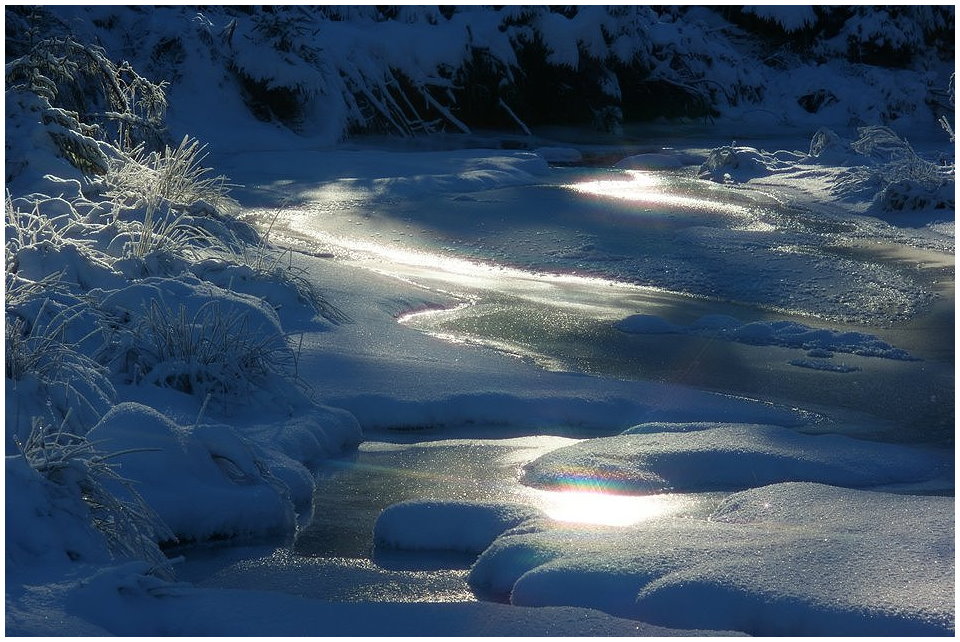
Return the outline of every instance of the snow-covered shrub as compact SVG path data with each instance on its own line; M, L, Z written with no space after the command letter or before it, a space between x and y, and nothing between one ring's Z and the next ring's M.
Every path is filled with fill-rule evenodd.
M172 539L172 533L142 499L131 483L116 472L117 464L110 462L125 453L100 454L95 443L83 436L67 432L62 425L58 429L40 419L35 419L30 433L23 442L17 441L21 457L31 469L49 483L45 489L46 501L36 504L47 509L30 520L31 525L49 520L54 524L41 524L41 530L56 530L56 521L62 521L64 516L57 517L57 512L65 512L71 518L91 525L105 539L106 549L112 558L146 560L152 563L154 573L172 578L172 572L166 558L157 546L157 542ZM62 550L70 560L96 561L100 547L94 539L79 547L68 545ZM34 529L28 529L31 535L38 536ZM21 489L14 483L13 493ZM10 457L8 457L8 480L10 471ZM83 534L86 528L74 529ZM42 514L47 520L38 519Z
M102 138L116 140L125 146L131 146L143 141L153 146L164 140L166 103L165 83L152 83L138 74L128 62L114 63L101 46L80 42L71 36L54 35L37 40L26 47L26 52L5 65L8 87L24 87L46 98L55 106L83 118L85 126Z
M858 6L837 8L830 12L845 16L842 26L837 34L819 44L818 49L823 52L838 51L855 61L873 65L890 66L905 66L917 58L929 56L932 51L937 55L952 55L954 31L954 8L950 6L905 5L884 7Z
M883 66L906 66L918 58L928 57L932 52L941 57L952 56L954 10L949 6L833 6L753 5L718 9L723 15L748 31L776 45L789 47L804 56L829 57L842 56L852 62Z

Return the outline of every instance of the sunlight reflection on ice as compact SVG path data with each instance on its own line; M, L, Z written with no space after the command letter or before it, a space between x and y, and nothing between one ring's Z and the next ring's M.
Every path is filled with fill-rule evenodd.
M538 490L535 499L540 503L540 507L548 517L558 521L611 526L629 526L649 519L673 514L681 510L687 503L682 498L671 495L650 495L642 496L580 491L546 491Z
M291 229L312 239L321 248L338 247L352 254L354 259L361 259L365 256L390 262L373 269L397 277L395 266L410 268L405 273L415 276L428 276L455 284L485 289L502 289L510 284L515 288L522 286L525 291L548 290L558 284L592 287L601 286L615 286L637 292L667 292L659 288L623 283L604 278L572 274L540 272L516 268L475 260L471 260L434 252L333 234L311 226L308 217L290 220Z
M634 170L626 170L630 180L594 180L568 185L567 188L579 193L602 196L646 204L698 210L706 210L737 215L748 214L747 208L739 205L675 193L676 185L671 185L664 179L654 173Z

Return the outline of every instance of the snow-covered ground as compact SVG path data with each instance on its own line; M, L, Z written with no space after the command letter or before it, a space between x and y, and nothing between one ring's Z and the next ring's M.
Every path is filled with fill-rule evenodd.
M115 25L150 33L155 69L182 71L170 88L170 124L177 133L198 131L214 144L204 161L236 183L229 200L197 165L189 139L167 157L113 148L48 101L43 83L8 94L6 473L6 635L954 635L954 156L932 115L887 91L891 79L910 90L929 87L939 72L796 64L792 75L739 65L733 49L712 51L731 84L768 88L764 111L731 104L714 127L661 123L618 142L568 129L523 136L493 132L330 143L362 113L340 84L312 97L305 136L251 117L239 93L205 91L226 79L212 35L234 44L267 37L245 19L224 26L198 14L172 45L162 45L181 13L72 8L62 13L79 35L123 41ZM559 65L599 45L604 12L584 12L575 20L551 12L536 19ZM337 32L328 21L331 51L369 80L381 57L351 58L343 34L363 35L369 48L385 33L421 34L426 18ZM730 29L717 13L696 9L684 22L651 22L659 54L713 28ZM397 64L414 75L457 55L425 42ZM230 64L262 81L279 62L230 44ZM505 60L514 54L495 22L479 21L475 35ZM790 33L815 19L810 12L783 10L766 15ZM292 66L282 81L306 83L304 59L279 56ZM90 163L86 177L57 151L58 134L77 164ZM796 100L801 94L825 100L816 115ZM444 26L452 34L467 19L458 13Z

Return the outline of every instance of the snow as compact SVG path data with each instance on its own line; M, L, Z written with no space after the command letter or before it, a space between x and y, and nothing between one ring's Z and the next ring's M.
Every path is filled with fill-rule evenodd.
M26 586L23 598L33 609L21 609L22 602L7 605L7 635L47 635L80 634L90 636L118 635L197 636L215 635L244 636L467 636L526 636L535 637L569 635L616 636L738 635L734 632L676 630L613 617L588 609L561 607L530 609L483 602L428 603L352 602L328 602L275 591L204 589L182 584L171 585L143 575L143 566L131 565L98 570L82 584L65 582Z
M479 559L470 572L470 585L481 595L509 599L512 604L534 606L561 604L587 606L664 625L679 623L715 629L727 628L762 635L951 635L953 630L953 498L921 498L846 489L811 483L787 483L753 489L729 496L710 520L676 517L644 522L634 527L599 531L541 522L518 533L505 532Z
M22 457L7 456L5 466L6 488L16 491L8 494L6 502L6 520L18 527L7 529L5 542L7 569L21 569L28 566L43 565L62 566L71 558L103 562L110 559L105 542L89 523L89 515L76 509L76 503L70 491L52 483L29 466Z
M455 12L404 6L389 20L374 7L335 8L285 24L292 14L212 8L58 7L59 30L103 45L110 60L128 59L150 79L166 79L171 141L190 131L211 144L209 161L236 180L243 223L203 199L179 205L141 185L118 186L112 171L150 172L78 122L50 90L18 84L6 92L7 136L6 625L8 635L592 635L951 635L955 632L953 456L928 433L897 425L880 406L922 402L945 416L954 354L924 323L948 324L930 311L952 297L954 172L933 107L950 65L932 59L896 69L843 60L847 47L914 46L940 14L855 10L832 41L817 42L817 62L784 51L760 64L742 32L713 8L460 8ZM277 546L294 538L313 518L320 471L374 433L427 450L454 433L461 451L509 453L489 466L510 473L490 499L416 497L383 509L372 534L380 559L307 558L287 548L213 553L215 570L180 581L173 543ZM615 113L632 86L612 69L642 63L646 79L721 110L706 142L697 124L669 122L666 138L609 146L592 133L551 139L523 122L511 92L529 42L542 43L550 70L595 75L602 113ZM562 345L644 340L630 345L671 350L677 372L601 371L556 357L517 328L543 317L539 332ZM707 365L733 381L746 372L810 382L803 404L789 394L725 395L684 385L714 342L742 343L765 360L763 371L731 349ZM476 55L501 79L499 105L524 134L472 133L454 96ZM817 26L822 10L808 7L747 7L742 11L791 34ZM110 166L106 177L86 176L65 160L57 135L65 136ZM165 246L138 253L152 215L162 212L183 224ZM478 322L478 335L420 332L410 320L444 317ZM441 564L450 550L477 557L472 568L417 569L412 558ZM508 444L515 435L550 435L549 447ZM410 555L414 568L389 568L389 555ZM351 131L391 132L396 138L345 138ZM8 11L8 30L26 25L25 13ZM689 354L677 338L702 339ZM512 307L530 318L502 321Z
M109 452L134 451L120 457L120 473L136 483L142 495L179 539L188 541L209 539L214 536L227 537L261 535L288 531L295 520L293 509L283 490L264 475L264 465L255 446L224 425L178 426L156 411L136 403L122 403L109 412L88 434L89 439L99 442ZM191 497L190 503L182 501L185 496Z

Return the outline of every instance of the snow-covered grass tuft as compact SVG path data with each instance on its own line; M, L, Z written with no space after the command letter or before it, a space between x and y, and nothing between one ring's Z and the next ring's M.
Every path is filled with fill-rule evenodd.
M230 244L228 240L223 240L199 223L193 215L197 204L203 203L215 213L234 212L238 206L228 195L229 189L225 176L208 177L210 169L202 166L204 147L186 135L176 148L167 147L161 152L147 152L142 144L129 151L119 151L111 162L104 178L106 198L113 204L115 221L126 211L136 211L133 234L136 241L127 245L128 255L142 260L155 252L182 256L195 256L199 247L205 246L227 251Z
M77 330L74 326L87 326L91 309L83 303L67 307L52 303L48 298L15 308L7 308L5 328L5 377L13 384L7 393L31 406L26 398L37 395L44 399L44 414L57 422L64 422L76 430L97 421L117 397L104 368L84 352L81 346L90 336L86 335L72 341L67 335ZM20 422L29 417L15 417L8 429L16 439L24 428ZM31 315L30 308L38 305L39 309Z
M124 153L113 162L105 179L110 189L107 194L114 200L128 203L133 207L146 206L153 202L167 201L176 206L186 207L200 201L204 201L221 211L234 211L239 205L228 195L231 187L224 175L208 176L212 169L202 166L206 157L205 146L185 135L176 148L166 146L162 152L147 152L143 143Z
M273 328L252 325L246 314L221 307L216 301L209 301L191 315L182 304L176 311L154 301L150 303L129 333L123 368L133 376L134 380L171 388L228 406L235 403L248 404L266 389L296 388L296 354L287 344L287 339Z

